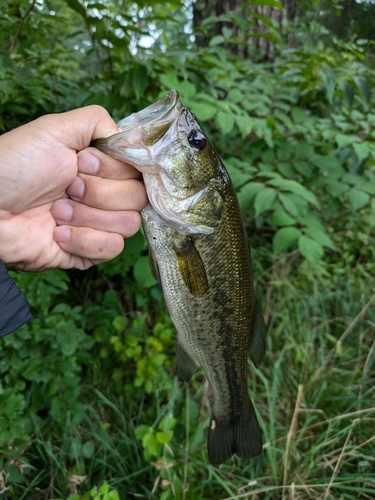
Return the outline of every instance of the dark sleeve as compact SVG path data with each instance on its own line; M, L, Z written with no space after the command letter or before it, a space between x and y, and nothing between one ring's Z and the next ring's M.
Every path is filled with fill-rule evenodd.
M32 317L29 306L22 292L18 288L8 273L4 264L0 260L0 337L8 334L27 323Z

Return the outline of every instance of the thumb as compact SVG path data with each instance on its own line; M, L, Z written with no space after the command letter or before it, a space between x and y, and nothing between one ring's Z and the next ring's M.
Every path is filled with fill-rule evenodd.
M86 107L80 108L60 114L46 115L38 120L44 120L44 126L52 125L48 129L51 135L71 149L79 151L89 146L91 141L95 139L112 135L119 132L119 128L106 110L102 107L98 105L91 105Z

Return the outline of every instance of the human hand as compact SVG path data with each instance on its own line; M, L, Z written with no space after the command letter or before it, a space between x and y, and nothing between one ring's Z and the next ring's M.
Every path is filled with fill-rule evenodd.
M90 106L65 113L45 116L0 136L0 259L9 267L27 271L37 271L54 268L69 268L86 269L92 265L114 258L123 250L124 238L129 237L138 231L140 224L139 211L147 204L147 197L141 180L141 174L131 166L107 156L96 149L88 147L93 139L108 136L118 132L118 127L105 110L99 106Z

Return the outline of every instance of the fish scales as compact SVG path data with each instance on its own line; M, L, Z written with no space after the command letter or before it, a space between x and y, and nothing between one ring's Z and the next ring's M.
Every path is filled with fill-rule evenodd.
M251 271L250 251L235 192L227 172L211 145L204 143L208 152L199 164L199 148L193 156L185 152L184 160L188 170L181 175L173 171L173 162L179 163L177 153L170 149L165 152L158 144L168 137L174 123L186 113L179 130L203 132L194 116L179 106L173 93L169 103L172 112L178 110L169 119L167 106L158 105L164 121L156 130L157 138L152 139L152 124L148 124L146 140L149 146L147 157L141 152L136 154L130 137L136 135L133 128L125 129L125 140L95 144L106 153L129 162L143 172L150 203L141 213L143 226L166 303L177 332L177 367L184 381L189 381L196 367L203 367L211 387L214 401L208 436L208 455L212 465L219 465L235 454L242 458L252 458L262 451L262 439L254 408L248 394L247 377L248 372L247 357L249 353L257 367L263 357L265 348L265 325L254 292ZM151 171L157 163L169 173L163 185L176 199L167 202L156 199L155 190L161 188ZM195 187L195 194L200 193L187 208L186 216L178 203L182 194L187 192L186 186ZM137 126L136 117L141 114L143 128L147 109L133 116L132 128ZM152 119L157 118L156 105L152 105ZM167 210L174 210L170 219Z

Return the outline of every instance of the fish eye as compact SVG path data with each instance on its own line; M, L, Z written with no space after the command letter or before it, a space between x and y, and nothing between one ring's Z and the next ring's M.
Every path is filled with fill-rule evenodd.
M207 139L206 138L202 132L198 130L192 130L188 136L188 141L191 147L198 150L203 150L205 147L207 143Z

